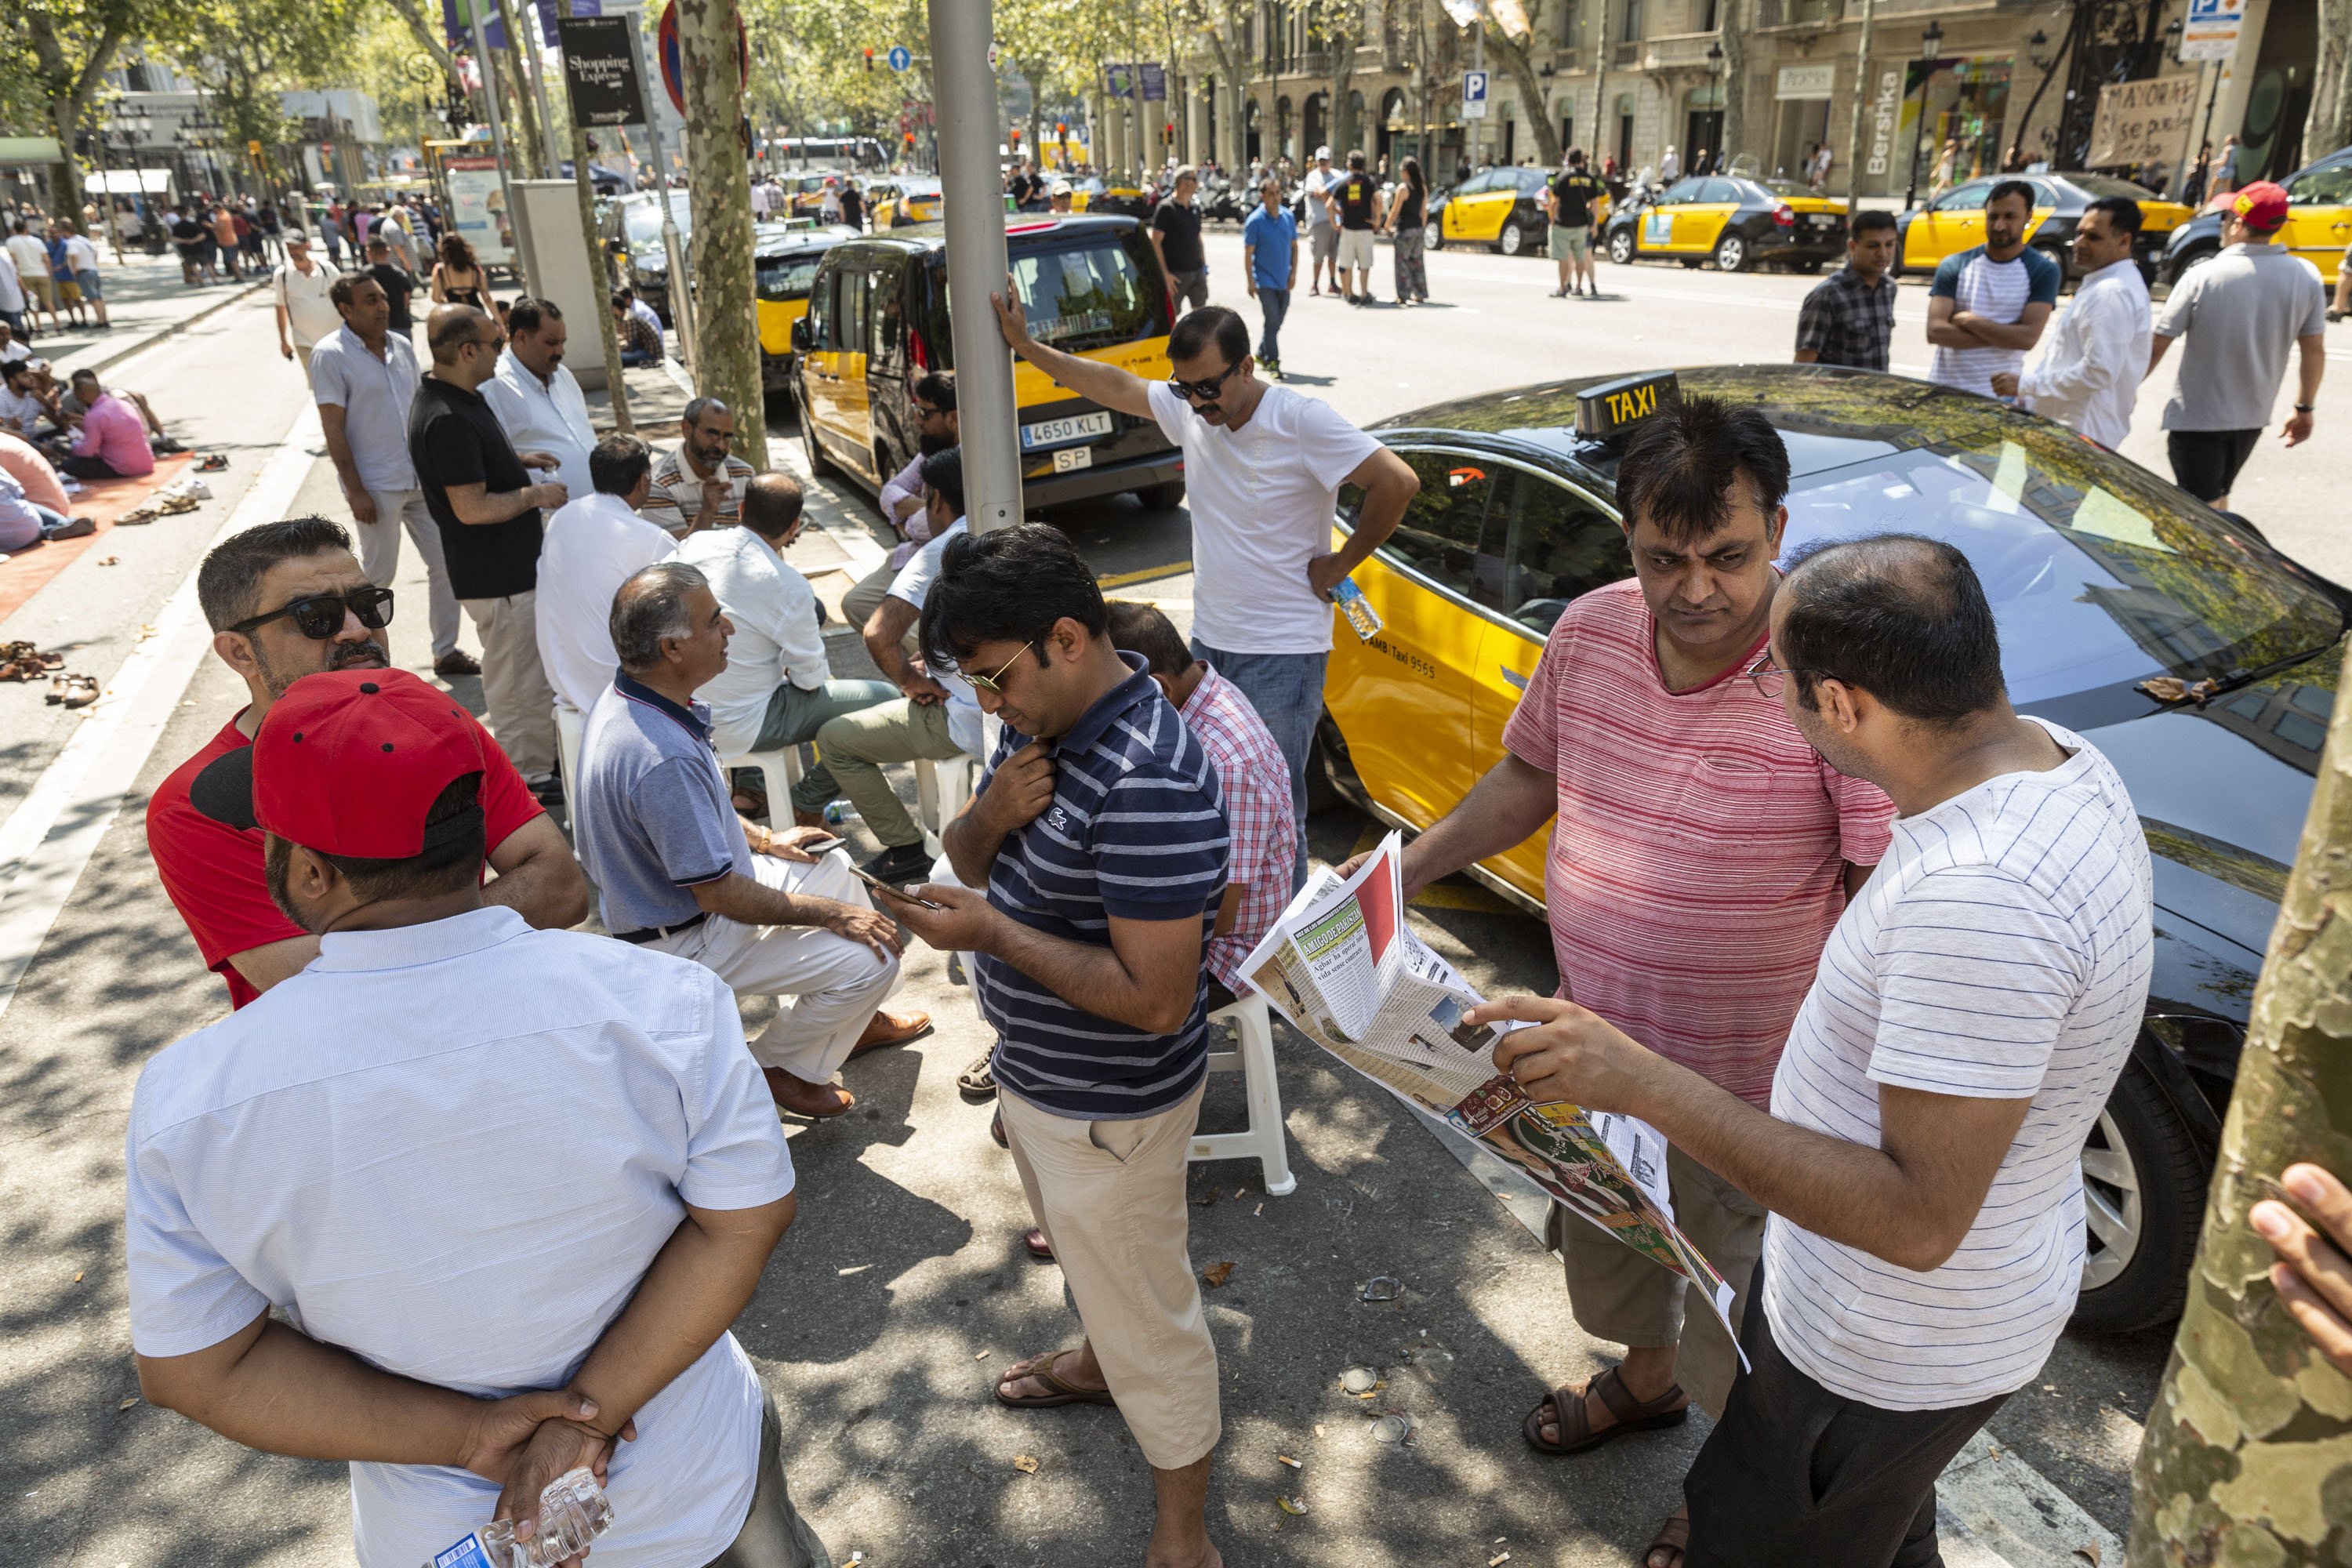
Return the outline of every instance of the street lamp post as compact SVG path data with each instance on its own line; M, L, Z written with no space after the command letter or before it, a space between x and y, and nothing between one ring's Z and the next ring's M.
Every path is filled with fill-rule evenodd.
M1711 170L1728 168L1727 150L1723 146L1723 131L1725 123L1725 95L1723 73L1726 56L1719 38L1710 42L1706 56L1716 88L1715 119L1709 140L1713 144Z
M1922 51L1921 63L1927 68L1921 71L1919 89L1919 112L1915 123L1914 150L1910 166L1906 199L1906 212L1916 206L1920 149L1926 134L1927 86L1944 37L1939 21L1932 20L1921 38Z

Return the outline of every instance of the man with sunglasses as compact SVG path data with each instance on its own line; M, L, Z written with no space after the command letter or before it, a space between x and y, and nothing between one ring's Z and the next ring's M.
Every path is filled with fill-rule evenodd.
M494 411L478 391L494 375L503 335L489 317L475 307L452 304L436 309L427 326L434 369L420 384L410 409L409 448L429 510L439 530L451 584L482 641L482 686L490 728L517 768L547 798L554 797L557 751L552 693L541 663L536 635L537 567L542 539L541 510L563 506L570 495L562 482L533 483L530 468L555 469L556 459L543 451L517 452Z
M309 963L319 953L319 939L297 924L273 901L265 875L263 835L222 825L192 807L188 794L195 776L222 756L250 745L270 707L298 679L324 670L385 669L391 667L385 629L393 611L393 591L370 584L341 526L313 516L265 525L237 533L214 549L200 567L196 584L217 656L245 680L250 701L196 753L165 779L150 800L146 822L149 846L161 879L209 968L224 976L233 1007L241 1007ZM489 765L480 786L490 868L499 874L483 890L488 902L506 906L542 930L570 927L587 916L588 886L564 839L501 751L487 746Z
M705 396L689 401L682 414L680 443L656 462L651 493L641 515L679 538L698 530L733 525L739 520L743 493L756 472L748 461L732 453L738 426L732 410L719 398Z
M1034 340L1008 279L1008 292L992 296L1004 337L1014 352L1073 392L1105 407L1154 421L1182 450L1190 504L1195 579L1192 650L1240 689L1273 734L1290 769L1297 832L1294 889L1304 883L1307 860L1307 766L1319 718L1333 625L1332 591L1394 531L1421 486L1404 460L1319 401L1257 378L1244 320L1223 306L1205 306L1179 320L1168 338L1173 379L1150 383L1119 367L1065 353ZM1345 546L1330 550L1338 489L1347 484L1364 491Z

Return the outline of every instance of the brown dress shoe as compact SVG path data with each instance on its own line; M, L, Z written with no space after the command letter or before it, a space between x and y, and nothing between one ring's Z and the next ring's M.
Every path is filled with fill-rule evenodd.
M925 1036L931 1031L932 1024L927 1012L897 1013L877 1009L849 1054L852 1058L874 1049L904 1044Z
M453 650L435 659L435 674L446 678L465 676L478 676L482 673L480 665L473 657L461 650Z
M780 1068L763 1068L764 1076L775 1103L786 1112L814 1120L832 1119L846 1112L856 1104L853 1094L834 1085L811 1083Z

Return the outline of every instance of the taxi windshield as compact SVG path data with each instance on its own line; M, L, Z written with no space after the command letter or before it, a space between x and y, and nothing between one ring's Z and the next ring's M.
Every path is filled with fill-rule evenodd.
M1013 255L1011 266L1031 332L1036 341L1072 351L1129 341L1160 331L1164 299L1147 289L1138 258L1118 235L1106 232L1097 240L1076 247Z
M1979 444L1933 444L1801 476L1789 495L1788 552L1812 542L1904 531L1939 538L1965 551L1977 569L1996 616L2011 700L2067 722L2064 699L2120 690L2157 672L2221 680L2327 647L2345 631L2345 613L2333 600L2222 519L2189 503L2128 463L2105 455L2063 431L2008 424Z
M808 297L814 276L823 258L823 252L811 252L806 254L780 258L761 258L756 262L757 292L760 298L773 300L799 300Z

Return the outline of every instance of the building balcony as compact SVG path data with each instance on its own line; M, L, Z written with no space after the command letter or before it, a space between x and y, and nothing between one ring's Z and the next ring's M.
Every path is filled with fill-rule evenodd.
M1643 42L1642 68L1649 70L1712 69L1715 62L1709 58L1708 50L1718 46L1720 34L1714 32L1650 37Z
M1305 51L1296 58L1293 68L1297 73L1311 76L1328 76L1331 74L1332 64L1330 52L1327 49L1314 49Z
M1612 68L1625 68L1638 66L1642 60L1643 46L1640 41L1623 41L1610 45L1609 62Z
M1843 21L1843 0L1759 0L1755 26L1761 32L1787 28L1815 28L1834 26Z

